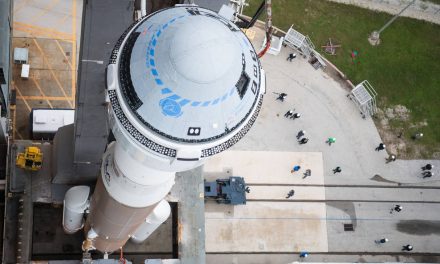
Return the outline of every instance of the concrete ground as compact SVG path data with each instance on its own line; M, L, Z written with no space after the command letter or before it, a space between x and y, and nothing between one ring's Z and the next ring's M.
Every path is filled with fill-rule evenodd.
M205 204L206 244L207 253L222 252L279 252L300 251L306 249L321 252L328 251L326 222L320 220L326 217L325 204L312 202L305 204L286 202L286 195L290 189L295 189L294 199L312 199L316 197L323 200L325 196L323 184L322 163L321 153L266 152L240 151L227 151L211 158L204 167L205 180L214 181L223 172L238 176L244 177L246 182L250 187L250 192L247 196L251 202L241 206L233 206L220 204L210 201ZM320 185L320 187L302 188L295 188L299 184L309 184ZM298 172L290 173L291 168L296 164L301 164L302 168ZM312 169L312 177L303 178L303 174L306 169ZM296 240L295 237L305 237L314 236L315 240Z
M284 47L278 56L266 54L261 61L267 75L267 91L259 117L249 133L231 149L208 161L205 166L205 178L210 180L231 175L243 176L251 188L248 205L223 207L210 202L205 203L207 263L289 263L300 260L298 254L302 250L310 251L312 256L302 261L323 262L381 262L385 261L438 262L440 249L439 173L440 160L399 160L386 164L387 151L375 151L381 139L371 118L363 119L355 105L346 96L349 92L322 70L315 70L306 60L299 56L291 62L286 61L288 54L295 51ZM302 179L301 175L290 175L290 168L296 164L312 169L312 176ZM429 162L435 165L435 176L425 179L421 178L421 167ZM305 130L309 142L303 146L297 143L295 136L299 130ZM290 108L303 115L297 120L285 119L284 115ZM262 31L255 29L256 33L253 43L257 49L261 46ZM401 204L405 210L399 213L389 213L394 204ZM412 244L415 249L410 253L401 252L401 247L406 244ZM284 102L275 101L277 94L283 92L289 94ZM374 240L387 237L390 242L378 246ZM295 197L288 199L284 197L290 188L295 190ZM330 146L325 143L328 137L335 137L337 142ZM285 224L277 224L278 218L287 218L293 220ZM354 231L344 231L344 224L352 224ZM339 166L343 169L341 173L333 174L332 169ZM304 224L312 221L317 224L313 227ZM277 245L271 244L273 240L283 243ZM254 224L258 221L265 224Z
M21 65L13 65L13 75L12 88L16 93L17 102L16 107L12 107L12 113L14 124L14 131L13 138L18 139L30 139L29 114L33 108L74 108L75 100L77 60L79 48L81 25L82 1L76 0L67 0L63 1L53 0L15 0L14 4L13 25L13 36L12 47L29 48L30 77L26 80L20 77Z

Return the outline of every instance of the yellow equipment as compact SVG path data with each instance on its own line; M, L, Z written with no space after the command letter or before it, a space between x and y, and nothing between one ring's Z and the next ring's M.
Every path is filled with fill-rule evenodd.
M37 171L41 169L43 157L43 153L41 152L40 148L34 146L30 146L26 148L24 153L18 153L16 160L16 165L20 168L27 170L33 171Z

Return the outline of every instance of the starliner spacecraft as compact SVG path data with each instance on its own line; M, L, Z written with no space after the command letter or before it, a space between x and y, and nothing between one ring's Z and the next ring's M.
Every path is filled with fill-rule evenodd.
M75 186L66 193L64 202L63 225L65 231L70 234L84 228L85 238L82 246L84 251L95 250L108 253L118 250L130 239L136 242L143 242L170 214L170 206L164 199L173 186L176 172L192 169L202 164L204 160L227 149L239 141L249 130L257 118L265 91L265 76L254 48L244 33L230 20L212 11L194 6L179 6L156 12L137 21L121 36L112 53L106 74L109 123L116 140L109 144L103 156L101 171L92 196L88 186Z

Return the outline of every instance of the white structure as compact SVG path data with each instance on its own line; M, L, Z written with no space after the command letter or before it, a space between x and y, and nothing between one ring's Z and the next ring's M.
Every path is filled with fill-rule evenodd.
M153 233L162 223L166 221L171 213L171 208L168 202L162 199L155 208L153 212L146 218L144 223L140 225L140 226L136 231L131 237L131 240L136 243L141 243Z
M230 21L211 11L193 6L180 6L174 8L161 10L137 22L122 35L113 52L107 71L108 98L110 102L109 121L116 141L109 145L104 155L101 170L90 204L85 230L87 237L83 244L83 250L97 249L102 252L111 252L119 249L132 237L137 243L148 237L169 215L170 210L163 198L167 195L174 183L175 172L192 169L202 164L205 159L227 149L241 139L248 131L257 117L265 90L265 77L254 48L243 32Z
M349 95L350 99L353 100L358 107L364 117L368 115L372 116L373 115L375 114L377 110L376 105L376 99L377 93L372 86L367 80L365 80L359 84L354 88L352 90L350 94Z
M249 4L245 1L247 0L229 0L230 4L229 4L235 11L234 22L238 21L237 15L242 15L244 7L249 6Z
M88 199L90 191L90 188L87 186L76 186L71 188L66 192L64 201L63 202L64 205L63 210L63 227L65 232L69 234L73 234L82 228L84 223L83 218L84 212L89 205Z
M282 48L283 40L284 42L284 37L279 38L281 37L273 36L272 34L271 41L271 45L267 53L274 55L278 55L280 52ZM265 37L262 44L261 51L266 45L267 39L266 35Z
M21 78L25 78L25 79L29 78L30 66L29 64L22 64L21 77Z
M33 139L51 139L55 134L59 128L74 123L74 119L75 109L32 109L31 114L32 125L31 130Z
M28 55L29 51L28 48L16 48L18 47L14 48L14 63L17 64L28 64Z
M309 59L309 61L315 69L322 67L326 67L326 64L320 53L317 52L314 45L308 36L304 35L296 30L291 26L285 36L284 41L285 44L290 47L299 50L305 56Z
M284 41L287 45L291 47L299 50L302 51L305 56L310 57L315 48L315 47L310 38L297 31L291 26L285 36Z

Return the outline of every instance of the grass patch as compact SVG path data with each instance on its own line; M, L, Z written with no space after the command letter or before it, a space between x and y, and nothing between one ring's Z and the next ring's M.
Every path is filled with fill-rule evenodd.
M374 86L379 95L379 107L383 109L397 105L403 105L411 111L410 118L400 127L393 126L394 129L404 130L407 135L418 129L412 125L425 121L429 124L421 129L424 134L424 139L417 142L421 150L417 152L419 157L428 157L440 155L440 141L440 26L431 23L403 17L399 18L381 34L382 43L377 47L372 47L367 40L370 33L382 27L392 16L381 12L377 12L348 5L334 3L322 0L274 0L272 4L273 8L273 24L286 31L293 24L295 29L309 36L317 48L325 44L329 37L342 45L336 56L327 55L325 56L346 74L348 78L356 84L366 79ZM250 0L250 6L245 9L246 15L253 15L261 0ZM356 50L359 54L357 63L353 64L350 57L352 50Z
M436 4L440 4L440 0L421 0L424 2L430 2Z

